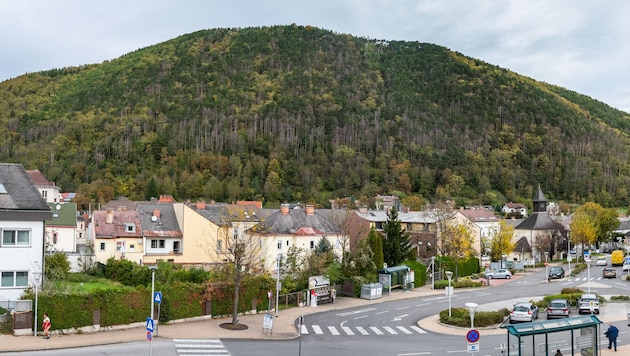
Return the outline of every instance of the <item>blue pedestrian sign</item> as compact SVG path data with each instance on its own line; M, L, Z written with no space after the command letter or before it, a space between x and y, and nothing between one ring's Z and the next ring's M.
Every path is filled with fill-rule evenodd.
M625 261L624 263L628 265L629 263L630 265L630 258L628 255L626 258L625 256Z
M162 293L158 291L156 293L155 291L154 297L154 301L155 303L160 304L162 300Z
M146 330L150 332L153 332L154 330L154 320L152 318L148 317L146 321Z

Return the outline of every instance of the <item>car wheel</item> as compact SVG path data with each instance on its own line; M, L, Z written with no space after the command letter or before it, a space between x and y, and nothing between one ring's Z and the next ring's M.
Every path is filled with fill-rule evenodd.
M508 275L507 274L506 279L510 279L511 277L512 276Z
M493 277L494 276L490 275L489 274L488 279L493 279Z

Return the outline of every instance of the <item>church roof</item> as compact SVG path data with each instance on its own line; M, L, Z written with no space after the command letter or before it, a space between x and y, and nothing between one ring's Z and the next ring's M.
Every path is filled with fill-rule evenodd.
M541 189L540 185L538 185L538 189L536 194L533 199L533 202L547 202L547 199L543 193Z
M564 231L564 226L552 220L546 212L535 212L525 219L519 224L514 229L521 230L557 230Z

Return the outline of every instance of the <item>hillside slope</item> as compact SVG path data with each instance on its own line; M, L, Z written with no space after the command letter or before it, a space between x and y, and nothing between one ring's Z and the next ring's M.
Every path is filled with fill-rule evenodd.
M267 202L309 200L324 204L331 198L394 193L455 200L461 203L499 204L504 200L529 202L539 182L550 198L573 201L594 200L605 206L628 206L630 175L630 116L580 94L534 80L432 44L412 42L371 40L309 27L279 26L260 28L202 30L127 54L102 64L34 73L0 83L0 131L0 161L22 163L29 169L38 168L65 191L79 191L101 202L118 195L144 199L153 179L161 194L173 194L176 198L227 201L242 199L263 199Z

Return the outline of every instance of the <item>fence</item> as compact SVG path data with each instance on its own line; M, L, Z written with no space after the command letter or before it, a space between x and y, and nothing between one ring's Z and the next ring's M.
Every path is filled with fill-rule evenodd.
M3 309L10 310L16 312L21 312L30 311L33 309L32 306L32 301L30 300L18 300L14 301L8 300L4 300L6 301L0 301L0 307L5 308Z

